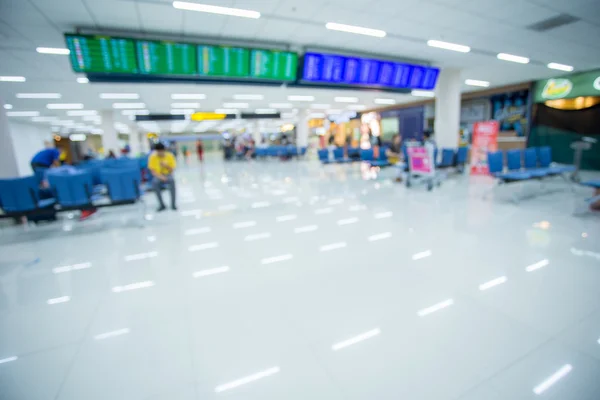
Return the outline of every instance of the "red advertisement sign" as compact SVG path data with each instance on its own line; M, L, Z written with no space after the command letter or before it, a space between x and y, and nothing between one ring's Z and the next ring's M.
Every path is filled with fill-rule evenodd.
M470 171L471 175L485 175L489 174L487 153L497 151L497 141L499 129L499 125L498 121L487 121L483 122L475 122L473 130L473 137L471 149L471 167Z

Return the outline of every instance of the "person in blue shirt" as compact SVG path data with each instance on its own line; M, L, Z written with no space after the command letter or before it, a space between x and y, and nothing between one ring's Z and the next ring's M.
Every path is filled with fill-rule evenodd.
M60 165L60 151L55 148L47 148L42 150L35 154L31 161L31 166L34 172L38 169L46 169Z

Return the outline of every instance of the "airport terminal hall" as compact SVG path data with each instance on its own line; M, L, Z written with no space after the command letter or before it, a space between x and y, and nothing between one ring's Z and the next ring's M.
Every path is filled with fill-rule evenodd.
M600 400L600 0L0 0L0 400Z

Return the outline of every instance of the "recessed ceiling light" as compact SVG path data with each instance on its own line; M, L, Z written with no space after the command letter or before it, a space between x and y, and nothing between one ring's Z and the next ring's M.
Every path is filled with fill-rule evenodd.
M171 115L182 115L193 114L195 111L195 109L172 109L170 112Z
M86 77L78 77L77 80L78 83L89 83L89 79Z
M4 110L5 109L9 110L13 108L14 107L10 104L5 104L4 106Z
M335 102L346 103L354 103L358 102L358 98L356 97L335 97L334 100Z
M312 104L310 108L315 109L321 109L325 110L330 108L331 105L329 104Z
M433 91L419 90L412 90L411 93L411 95L419 97L426 97L431 98L435 97L435 93Z
M41 47L37 47L36 50L39 53L45 54L64 55L68 55L70 54L70 50L66 48L57 48Z
M551 69L559 70L563 71L570 72L574 70L574 67L569 65L561 64L552 62L552 63L547 64L547 67Z
M349 105L346 107L350 110L357 111L361 111L367 108L363 105Z
M216 109L214 112L217 114L235 114L239 113L239 110L235 109L223 108L219 109Z
M91 115L87 116L83 116L82 119L82 120L87 121L100 121L103 119L98 115Z
M236 103L232 102L230 103L223 103L223 108L235 108L239 109L240 108L248 108L250 104L246 103Z
M279 109L286 109L293 108L293 104L289 103L271 103L270 102L269 107Z
M366 28L357 26L328 22L325 27L330 30L342 31L343 32L358 34L371 36L378 37L382 38L386 36L386 32L382 30Z
M83 109L84 105L81 103L51 103L46 106L49 109L59 109L70 110Z
M386 105L392 105L396 104L396 101L394 99L388 98L376 98L374 101L375 104Z
M468 46L457 44L446 42L435 40L428 40L427 43L428 46L433 47L459 52L466 53L470 52L471 48Z
M264 98L264 96L259 94L235 94L237 95L233 95L233 99L236 100L263 100Z
M309 118L316 119L318 119L325 118L326 114L324 113L311 113L310 115L309 113Z
M17 98L26 99L57 99L61 98L61 94L57 93L17 93L16 96Z
M67 116L89 116L96 115L99 113L95 110L74 110L72 111L67 111Z
M100 96L101 99L120 99L135 100L140 98L139 94L133 93L101 93Z
M486 81L470 79L466 79L468 80L465 80L465 84L471 86L485 87L489 87L490 86L490 82Z
M149 110L140 109L138 110L125 110L121 111L121 114L124 115L130 115L128 116L135 115L148 115L150 114Z
M181 1L173 1L173 7L179 9L191 11L203 12L224 15L257 19L261 16L260 12L249 10L216 6L203 4L185 2Z
M498 55L497 53L497 58L501 60L513 62L517 63L526 64L530 62L529 58L505 53L499 53Z
M34 117L39 116L40 113L37 111L10 111L5 113L7 114L5 115L12 117Z
M314 101L315 99L315 97L313 96L301 95L291 95L286 98L290 101Z
M273 114L277 113L277 109L271 108L268 108L264 109L256 109L255 112L257 114Z
M0 82L25 82L26 80L26 78L22 76L0 76Z
M189 103L173 103L171 104L171 108L193 108L195 109L200 108L200 103L191 102Z
M113 103L112 107L116 109L145 109L146 105L143 103Z
M199 100L206 99L206 95L204 94L172 94L171 97L172 100Z
M32 120L34 122L50 122L57 121L58 119L58 117L51 117L45 116L47 117L41 116L37 117L33 117Z

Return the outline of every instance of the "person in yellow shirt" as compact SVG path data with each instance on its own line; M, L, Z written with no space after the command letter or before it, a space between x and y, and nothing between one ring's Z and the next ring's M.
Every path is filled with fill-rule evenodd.
M159 204L158 212L165 210L166 208L163 201L161 193L161 189L165 187L170 191L171 208L176 211L176 191L175 182L173 177L173 173L176 167L176 161L174 155L166 149L163 143L158 143L154 146L154 150L149 157L148 164L148 168L153 176L152 185L157 197Z

